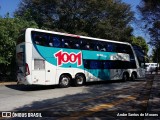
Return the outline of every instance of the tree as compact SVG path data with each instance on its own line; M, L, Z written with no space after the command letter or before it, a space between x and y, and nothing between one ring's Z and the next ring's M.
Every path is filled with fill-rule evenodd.
M142 16L142 20L148 23L153 23L158 20L159 17L160 19L160 11L159 13L160 9L160 1L158 0L141 0L141 4L139 5L138 6L139 11L140 11Z
M137 45L142 48L142 51L143 49L146 55L149 49L147 44L144 38L140 36L137 37L133 36L131 38L132 42L130 42L134 45Z
M7 14L5 18L0 18L0 31L1 29L0 36L0 68L4 68L2 69L0 69L0 78L2 74L5 75L11 75L15 69L15 53L16 41L18 37L18 35L22 29L29 27L37 27L37 24L35 22L31 21L29 22L19 18L9 18L9 14ZM15 72L14 73L15 75Z
M125 4L120 1L122 0L23 0L20 5L18 9L15 13L15 16L20 16L26 19L27 20L32 20L36 21L36 22L40 28L61 31L65 31L74 34L81 34L96 37L108 39L112 39L120 41L128 41L130 36L133 29L128 25L129 23L133 18L133 12L131 12L130 7L130 6Z
M144 27L144 29L147 29L151 38L150 42L149 42L151 45L156 47L157 43L158 44L160 45L160 0L142 0L141 4L138 7L139 10L142 16L142 19L141 19L143 23Z
M153 49L152 54L152 58L153 62L157 63L158 62L159 64L160 58L160 54L159 50L160 52L160 47L157 47Z
M142 19L144 23L143 24L145 25L145 29L147 29L149 33L151 39L150 40L149 44L153 46L154 48L152 52L153 54L153 58L152 58L154 62L159 62L160 60L160 56L159 52L160 48L160 0L142 0L141 6L140 4L138 7L138 8L142 14Z
M159 47L160 45L160 21L156 21L152 24L154 25L150 28L149 27L149 32L151 39L149 43L153 46L156 47ZM157 46L157 45L158 45L159 46Z

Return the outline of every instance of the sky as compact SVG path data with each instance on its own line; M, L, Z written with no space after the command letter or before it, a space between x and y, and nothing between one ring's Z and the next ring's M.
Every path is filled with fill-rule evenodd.
M139 4L141 0L121 0L124 2L131 5L133 11L134 10L135 10L137 5Z
M7 13L9 13L10 17L13 17L14 12L18 7L19 4L21 0L0 0L0 16L4 17L6 14ZM134 24L132 24L130 25L134 28L133 35L138 36L143 36L141 37L145 38L146 42L150 41L149 40L149 36L142 31L142 29ZM131 5L132 11L136 12L135 13L135 17L138 17L138 10L136 8L137 5L141 3L139 2L142 0L123 0L121 1Z
M19 3L20 3L21 0L0 0L0 16L4 17L6 14L7 13L9 13L12 18L14 12L17 8Z

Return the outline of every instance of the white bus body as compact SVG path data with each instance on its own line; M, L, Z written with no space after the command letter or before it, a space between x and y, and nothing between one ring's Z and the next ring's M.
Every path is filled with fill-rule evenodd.
M37 29L27 28L20 36L17 43L16 52L18 68L18 75L17 73L18 82L24 84L49 85L54 85L58 84L62 87L68 87L70 82L73 80L76 85L81 85L85 82L97 81L104 80L115 80L122 79L127 80L130 78L134 79L137 78L141 78L145 76L145 72L144 68L141 68L139 64L136 56L134 51L132 47L129 43L102 39L82 36L56 32Z

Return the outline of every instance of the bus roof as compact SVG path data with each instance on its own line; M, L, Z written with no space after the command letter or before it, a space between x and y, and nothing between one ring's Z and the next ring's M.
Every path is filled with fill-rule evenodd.
M80 38L88 39L93 40L103 41L107 42L105 41L110 42L117 43L131 45L130 43L126 42L115 41L113 40L103 39L90 37L78 35L66 33L57 32L53 31L45 30L34 28L27 28L26 31L29 31L27 30L31 31L35 31L48 33L60 35L73 37Z

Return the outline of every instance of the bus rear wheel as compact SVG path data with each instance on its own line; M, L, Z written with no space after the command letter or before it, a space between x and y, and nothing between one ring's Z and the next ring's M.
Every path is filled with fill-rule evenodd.
M122 80L125 82L125 81L129 80L129 76L126 72L125 74L124 72Z
M84 84L85 80L85 76L82 74L78 74L75 76L74 85L77 86L82 86Z
M136 77L136 73L132 73L131 78L132 81L135 81Z
M65 74L63 75L61 75L59 81L59 85L62 89L63 88L69 87L71 78L70 77L69 75Z

